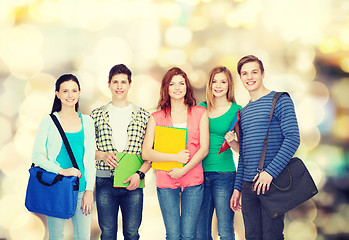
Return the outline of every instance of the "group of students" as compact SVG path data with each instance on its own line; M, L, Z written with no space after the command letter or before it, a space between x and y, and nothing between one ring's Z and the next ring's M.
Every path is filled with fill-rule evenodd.
M91 213L93 202L93 191L95 187L98 220L102 240L116 239L118 226L118 212L121 208L124 239L130 240L139 239L139 229L142 220L143 200L143 189L138 187L151 167L152 162L175 161L184 164L183 168L173 168L168 171L156 170L156 182L158 199L166 231L166 240L212 239L212 217L215 209L218 223L218 233L221 240L234 239L234 212L242 209L246 239L283 239L284 216L274 219L270 218L259 201L258 195L263 194L268 190L273 178L277 177L299 146L299 132L293 103L289 95L282 95L276 105L269 132L269 140L264 168L252 189L252 183L256 178L258 165L264 139L268 126L270 109L275 92L267 89L263 84L264 70L262 62L256 56L248 55L239 60L237 69L241 80L250 95L250 102L243 108L236 103L234 96L234 84L231 72L226 67L220 66L211 70L206 90L206 101L197 104L187 74L181 69L177 67L170 68L162 78L158 111L151 114L143 108L135 105L128 100L128 95L132 82L132 72L123 64L116 65L110 70L108 84L112 98L111 102L92 111L90 116L78 113L78 102L81 91L78 79L72 74L63 75L56 81L56 94L52 111L58 118L68 138L80 170L73 168L66 149L54 124L48 116L42 119L35 142L32 159L33 163L49 171L67 176L80 176L80 189L76 212L72 219L75 239L90 239ZM156 126L187 128L187 138L186 149L175 154L163 153L153 149ZM124 181L130 184L125 188L113 188L114 171L118 166L117 152L141 155L144 161L139 170ZM64 239L64 219L47 217L49 239ZM237 171L230 148L218 155L220 147L225 140L234 151L239 152L239 161ZM235 132L227 131L238 111L240 122Z

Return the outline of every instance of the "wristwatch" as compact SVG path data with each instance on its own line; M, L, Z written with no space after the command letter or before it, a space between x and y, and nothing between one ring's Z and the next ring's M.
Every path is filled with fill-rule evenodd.
M145 178L145 174L142 172L138 170L138 171L135 172L139 175L141 181L142 180Z

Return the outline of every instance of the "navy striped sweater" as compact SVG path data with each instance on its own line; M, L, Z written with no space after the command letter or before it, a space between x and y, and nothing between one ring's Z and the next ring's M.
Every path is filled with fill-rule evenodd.
M245 181L251 182L257 173L260 158L264 139L266 135L268 126L272 101L275 91L272 92L253 102L249 102L240 112L240 145L238 169L234 188L241 191L242 182ZM295 153L300 143L300 139L298 125L295 113L293 101L288 95L284 94L278 99L275 108L270 127L266 156L263 169L275 179L284 168Z

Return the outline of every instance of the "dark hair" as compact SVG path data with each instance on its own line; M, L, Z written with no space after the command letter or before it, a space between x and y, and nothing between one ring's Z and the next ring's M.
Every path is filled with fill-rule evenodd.
M109 78L108 83L110 83L112 78L114 78L112 77L118 74L126 74L128 76L128 80L130 84L132 81L131 77L132 75L132 74L129 68L128 68L123 64L120 64L113 66L110 71L109 74Z
M241 69L244 64L251 62L257 62L259 65L261 72L262 73L264 73L264 69L263 64L256 56L252 55L248 55L240 59L237 65L237 70L239 75L241 75Z
M182 76L185 80L186 88L186 94L184 98L184 103L188 106L189 110L194 105L196 105L196 101L193 95L193 90L189 82L189 80L186 73L181 69L177 67L172 67L174 68L169 69L166 73L162 79L160 93L160 98L158 104L158 108L163 109L164 109L167 114L171 111L171 105L169 93L169 86L173 77L177 75L178 75Z
M223 73L226 75L228 86L228 90L226 96L227 100L230 102L236 103L234 95L234 83L232 75L230 70L224 66L219 66L215 67L211 70L209 80L206 86L206 99L208 108L214 108L214 96L212 90L213 81L215 76L219 73Z
M57 80L55 84L55 91L58 92L59 92L61 84L64 82L69 81L74 81L78 86L80 92L80 85L78 80L77 77L72 74L63 74L65 75L61 75ZM55 96L51 113L55 112L55 111L59 112L60 111L62 107L61 101L55 94ZM75 111L78 111L79 104L79 100L75 105Z

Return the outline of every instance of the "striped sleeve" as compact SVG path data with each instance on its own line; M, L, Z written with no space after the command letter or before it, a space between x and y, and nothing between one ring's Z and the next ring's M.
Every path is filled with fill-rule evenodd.
M277 102L275 108L274 113L275 117L279 120L281 132L284 138L279 150L273 159L268 165L265 170L267 172L275 179L279 174L285 167L293 156L297 150L300 143L300 138L298 125L293 102L291 98L287 95L283 94Z

